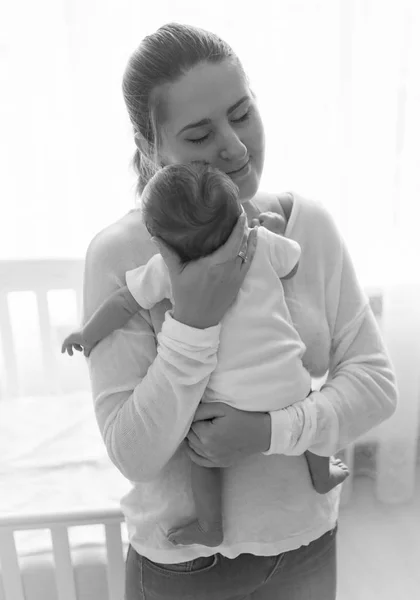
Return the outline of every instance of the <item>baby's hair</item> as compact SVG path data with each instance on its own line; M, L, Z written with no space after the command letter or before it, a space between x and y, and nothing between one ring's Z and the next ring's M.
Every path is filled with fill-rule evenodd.
M147 184L142 196L143 219L150 234L162 239L176 251L183 263L203 257L212 253L227 241L242 211L238 196L238 188L226 174L203 163L194 162L188 165L174 164L160 169Z

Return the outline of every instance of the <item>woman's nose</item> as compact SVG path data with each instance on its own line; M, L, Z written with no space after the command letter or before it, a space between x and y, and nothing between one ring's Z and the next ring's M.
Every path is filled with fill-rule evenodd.
M221 147L220 155L223 160L227 160L231 161L234 160L238 161L244 159L247 155L247 149L246 145L242 142L235 132L231 131L230 134L224 136L222 140Z

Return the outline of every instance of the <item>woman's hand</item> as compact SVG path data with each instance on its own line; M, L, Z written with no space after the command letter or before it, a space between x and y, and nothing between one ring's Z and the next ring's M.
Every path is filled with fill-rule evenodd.
M255 252L257 240L257 228L251 230L247 236L248 230L244 211L239 218L229 238L225 244L211 255L182 265L177 254L159 238L153 238L168 268L170 274L174 304L173 318L191 327L203 329L217 325L235 299L252 261ZM239 255L241 249L246 257L245 261Z
M271 416L267 413L247 412L236 409L226 404L217 402L202 403L198 406L191 428L187 437L187 452L193 462L204 467L229 467L247 456L267 451L271 442Z

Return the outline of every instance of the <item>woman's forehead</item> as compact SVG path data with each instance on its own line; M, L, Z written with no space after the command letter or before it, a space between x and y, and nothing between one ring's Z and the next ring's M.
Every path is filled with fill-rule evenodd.
M206 119L215 119L225 115L229 108L233 106L239 100L250 93L246 79L240 67L233 62L225 60L221 63L203 63L194 67L177 81L166 88L165 100L166 110L166 128L176 135L181 129L190 123Z

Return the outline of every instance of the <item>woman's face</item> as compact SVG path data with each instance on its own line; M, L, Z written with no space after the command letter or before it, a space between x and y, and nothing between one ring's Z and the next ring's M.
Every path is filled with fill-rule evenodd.
M231 61L226 60L219 64L203 63L193 68L179 80L165 88L165 120L161 128L161 142L159 153L163 164L181 163L185 164L194 161L203 161L227 173L239 188L239 196L242 202L251 199L257 191L263 167L265 146L263 125L258 109L241 69Z

